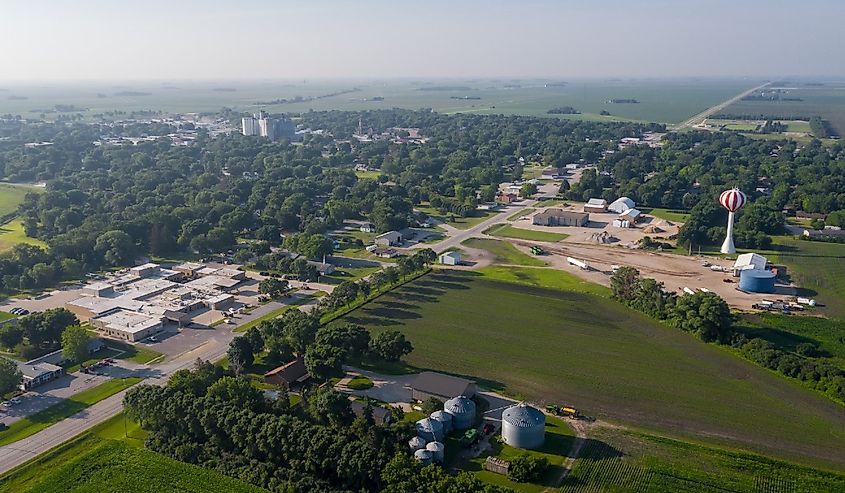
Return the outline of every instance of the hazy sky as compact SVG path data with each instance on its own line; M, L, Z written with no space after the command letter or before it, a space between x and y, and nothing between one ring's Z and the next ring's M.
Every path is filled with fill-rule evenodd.
M845 0L610 0L418 1L150 0L0 0L0 31L5 39L0 54L0 80L133 79L242 79L360 77L452 77L501 76L604 77L845 75L845 36L842 31Z

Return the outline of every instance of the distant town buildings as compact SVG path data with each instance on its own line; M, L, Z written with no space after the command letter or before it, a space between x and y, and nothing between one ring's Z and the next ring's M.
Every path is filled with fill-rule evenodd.
M242 118L242 133L246 136L259 136L267 138L274 141L283 138L294 140L296 136L295 126L293 122L289 120L272 118L261 112L250 117L246 117Z

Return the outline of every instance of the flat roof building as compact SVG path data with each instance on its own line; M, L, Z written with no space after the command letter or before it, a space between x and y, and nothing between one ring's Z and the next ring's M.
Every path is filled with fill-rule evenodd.
M18 368L21 372L22 378L20 385L20 389L26 391L50 381L56 379L64 373L64 369L60 366L44 362L34 363L29 362L18 364Z
M588 213L591 212L598 213L602 213L607 211L608 205L606 199L596 198L590 198L584 205L583 210Z
M91 319L91 324L109 336L133 342L142 340L162 330L163 324L163 318L155 316L137 312L118 309L111 313Z
M557 208L550 208L533 216L533 224L544 226L574 226L581 227L586 226L589 222L589 213L570 211Z
M476 382L466 379L436 372L425 371L417 375L410 385L412 398L419 401L424 401L431 397L444 401L457 396L473 397L477 391Z

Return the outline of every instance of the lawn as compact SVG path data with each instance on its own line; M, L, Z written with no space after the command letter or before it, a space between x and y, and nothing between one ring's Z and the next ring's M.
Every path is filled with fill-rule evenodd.
M484 231L484 234L495 236L521 239L537 241L552 242L557 242L567 238L570 235L558 233L517 228L507 224L499 224L491 227Z
M377 180L383 173L379 170L370 170L366 171L354 171L357 178L362 180L366 179L371 180Z
M606 297L610 297L611 293L609 288L583 280L566 272L552 268L514 267L496 266L490 266L477 270L487 279L493 281L499 281L514 284L552 289L578 292Z
M495 256L495 262L499 264L503 264L527 266L545 266L545 262L537 258L524 253L518 250L511 244L505 241L488 239L470 238L460 243L466 247L486 250Z
M6 430L0 433L0 446L7 445L28 437L93 405L136 384L143 379L136 377L127 377L129 378L112 379L87 390L74 395L68 399L63 401L33 415L15 422Z
M8 312L2 311L0 311L0 322L2 322L16 317L17 316L13 314Z
M38 239L29 237L25 234L21 220L16 219L0 226L0 252L10 249L16 245L22 243L38 246L43 248L47 248L47 244Z
M554 487L562 471L562 466L573 444L574 434L570 427L561 419L547 416L545 442L539 450L525 450L517 449L493 439L490 441L493 450L458 466L462 469L471 471L480 479L489 483L510 488L519 492L533 493L543 491L547 488ZM518 483L510 480L504 475L484 470L483 465L487 456L491 455L509 461L522 454L526 454L537 457L545 457L549 462L549 466L538 483Z
M107 347L122 352L118 355L112 357L116 359L123 359L135 362L141 364L147 364L162 357L163 354L139 344L130 344L110 339L106 341Z
M527 207L518 211L507 218L508 221L515 221L536 211L536 208Z
M346 267L338 268L330 275L325 275L320 277L319 282L330 284L339 284L345 281L355 282L382 269L381 265L376 265L374 266L352 267Z
M351 379L347 385L347 387L353 390L365 390L373 387L374 385L373 380L361 375L357 375Z
M662 208L645 208L641 210L646 214L649 214L662 219L677 223L682 223L686 222L689 216L689 212L678 210L673 210Z
M265 321L271 320L280 317L286 312L297 307L298 306L307 302L310 300L310 296L304 296L289 304L284 305L264 315L242 325L234 329L234 332L239 333L248 331L251 328L256 326Z
M444 214L440 213L437 209L426 205L421 205L414 208L432 218L443 222L458 229L468 229L477 225L492 216L495 212L480 210L471 211L467 217L462 217L448 213Z
M845 476L833 474L773 460L757 455L725 450L638 433L604 428L593 430L585 444L572 472L563 483L562 493L577 493L591 491L631 491L634 484L639 492L776 492L824 492L845 491Z
M24 200L27 193L34 192L38 192L44 190L41 188L29 186L4 184L0 183L0 217L15 213L19 206Z
M416 348L406 359L411 365L473 377L483 386L537 402L567 402L591 415L646 429L743 448L816 465L821 464L845 470L845 414L842 407L792 381L747 362L718 347L702 343L689 335L654 321L611 300L593 294L554 290L488 280L482 273L437 271L390 293L348 314L341 322L361 323L372 331L401 330Z

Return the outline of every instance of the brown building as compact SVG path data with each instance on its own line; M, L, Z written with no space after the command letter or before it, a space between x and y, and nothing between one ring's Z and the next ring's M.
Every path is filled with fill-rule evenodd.
M589 222L589 214L582 212L567 211L557 208L550 208L533 216L533 225L550 226L577 226L581 227L586 226Z
M301 356L286 364L273 369L264 374L264 381L269 384L278 385L285 385L289 387L299 384L307 380L309 376L302 357Z

